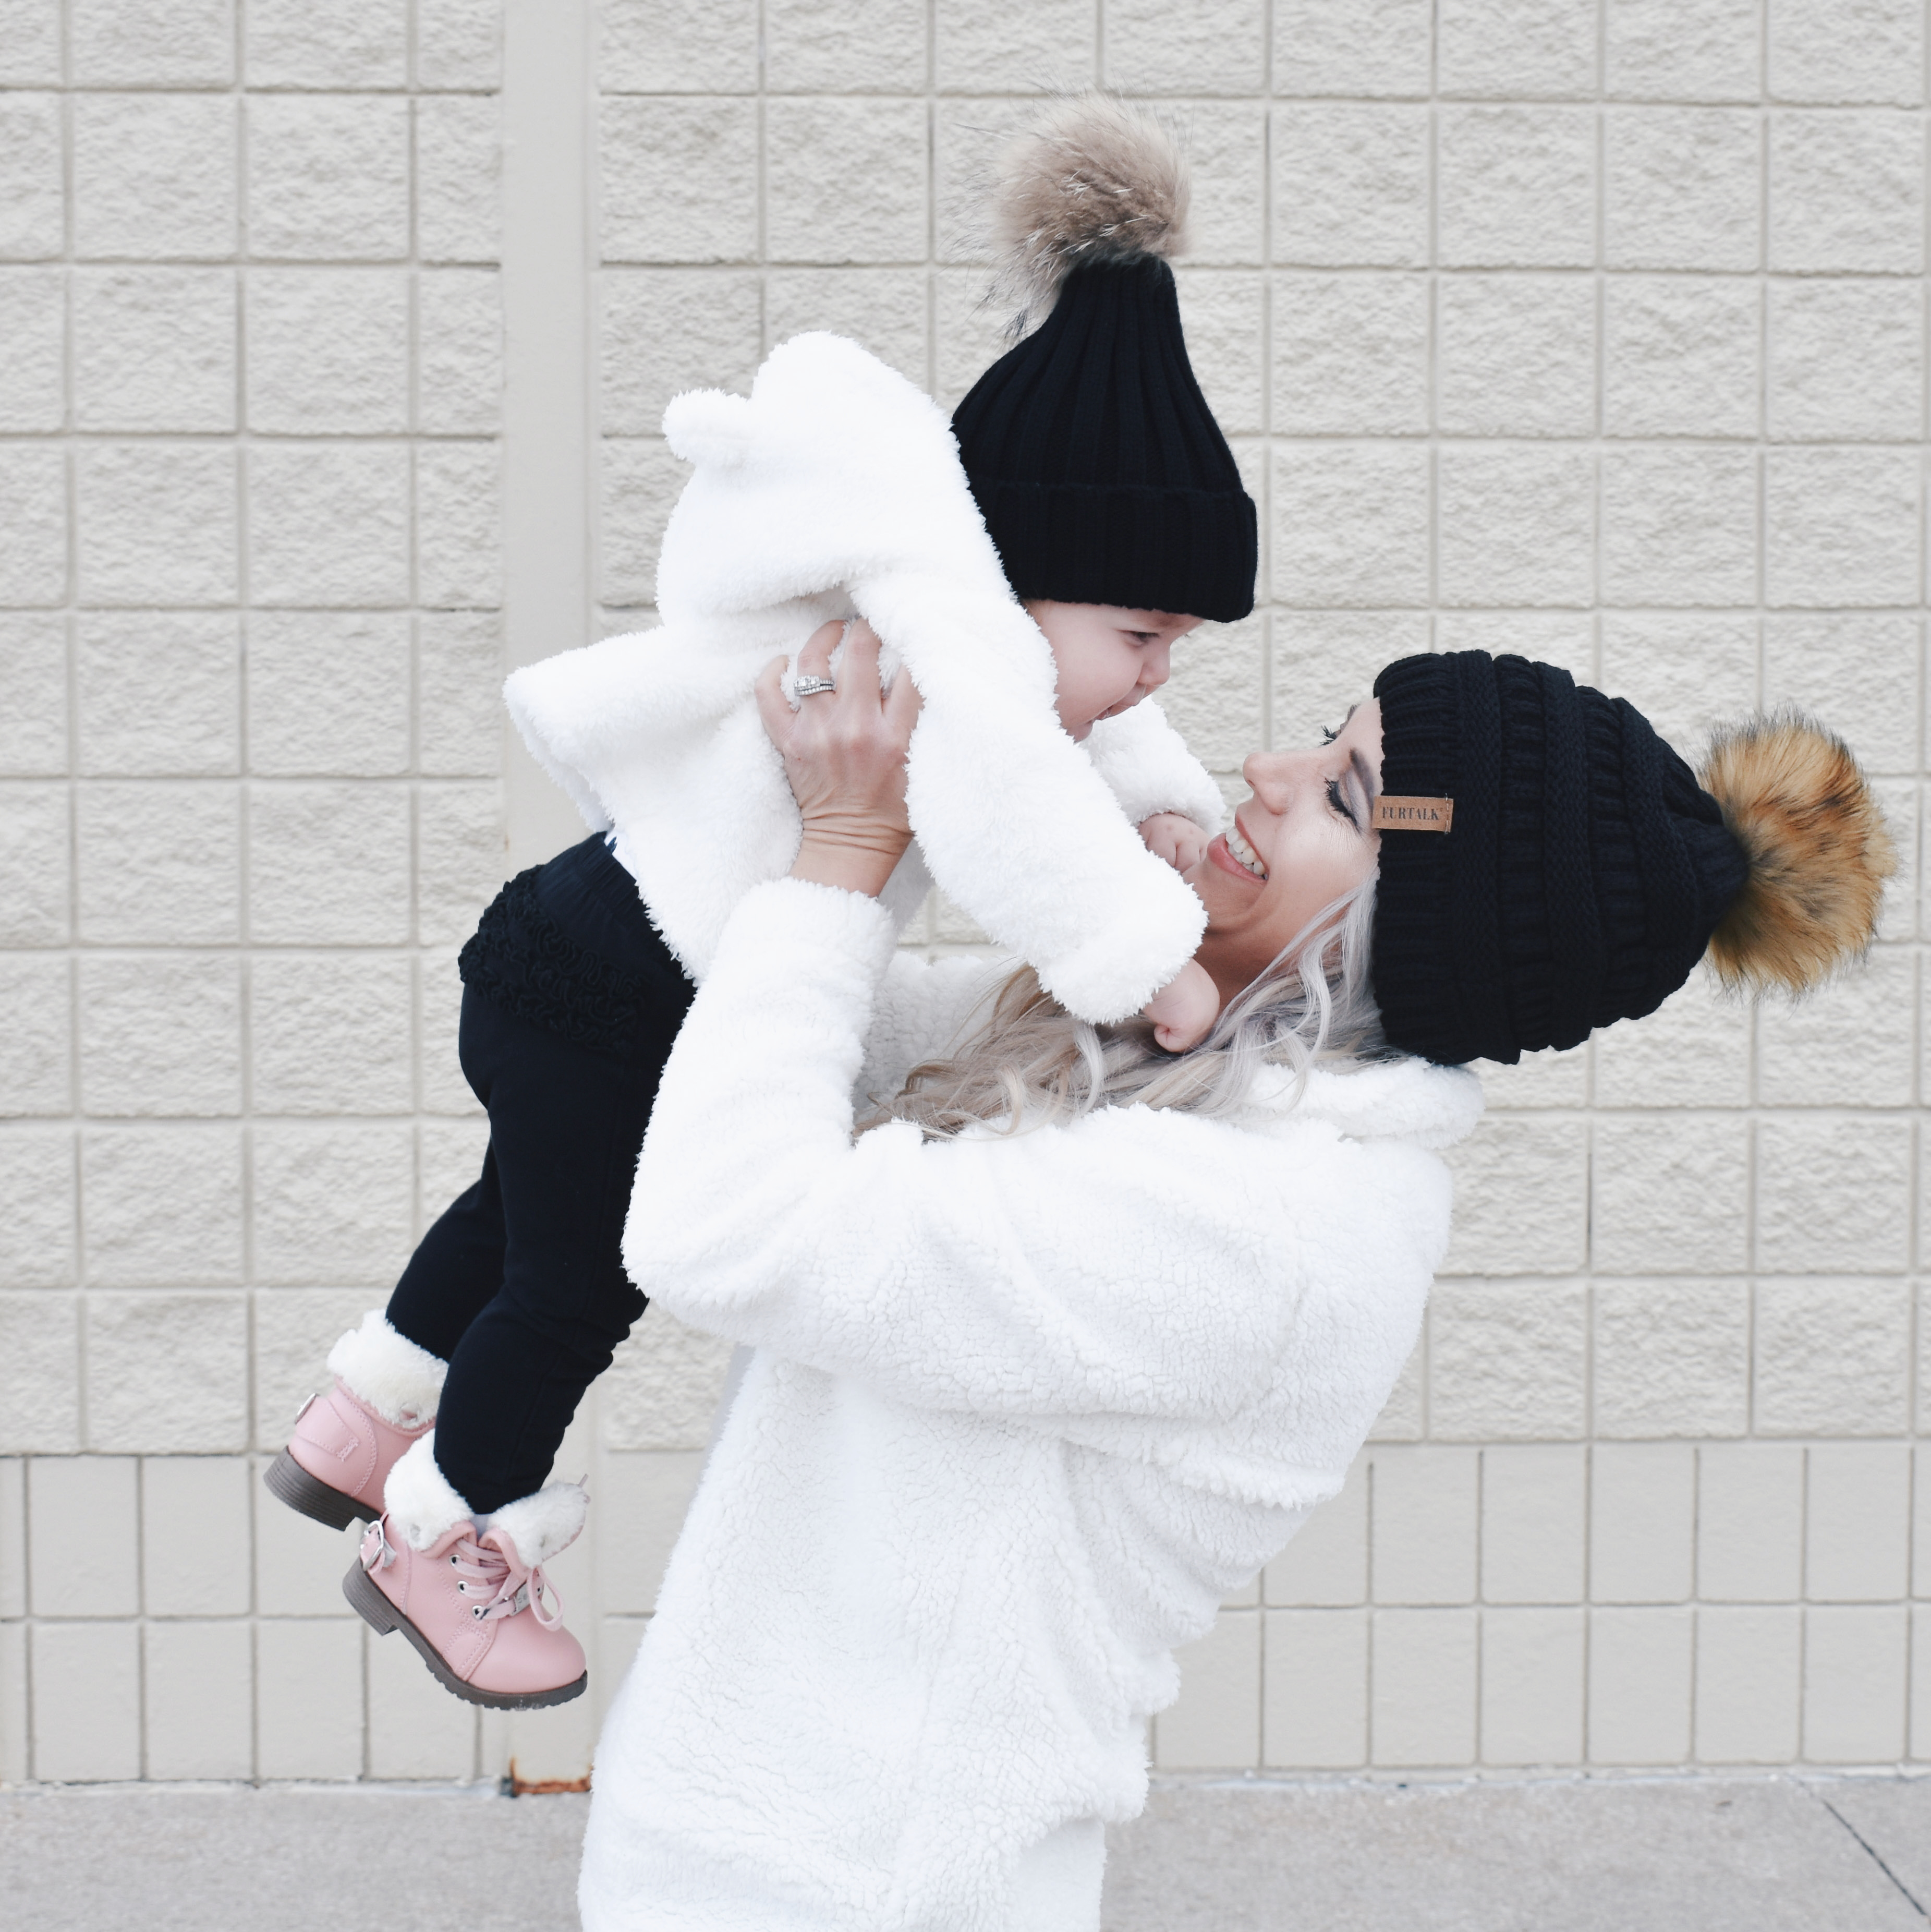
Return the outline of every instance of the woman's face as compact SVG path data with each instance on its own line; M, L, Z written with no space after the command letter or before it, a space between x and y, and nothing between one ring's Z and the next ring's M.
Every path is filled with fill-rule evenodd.
M1378 863L1379 836L1369 824L1371 801L1380 790L1381 728L1378 703L1372 699L1355 707L1331 742L1306 751L1255 753L1246 760L1243 772L1255 796L1236 810L1233 830L1213 839L1202 857L1185 875L1208 911L1208 929L1196 956L1227 1001L1252 982L1322 910L1370 878Z

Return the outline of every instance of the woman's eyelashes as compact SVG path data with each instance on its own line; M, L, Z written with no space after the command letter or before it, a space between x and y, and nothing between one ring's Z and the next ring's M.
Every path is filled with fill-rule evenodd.
M1321 730L1324 745L1333 744L1339 736L1338 728L1322 727Z
M1331 808L1357 832L1360 830L1360 820L1351 803L1345 794L1342 780L1331 776L1327 782L1326 788L1327 799Z

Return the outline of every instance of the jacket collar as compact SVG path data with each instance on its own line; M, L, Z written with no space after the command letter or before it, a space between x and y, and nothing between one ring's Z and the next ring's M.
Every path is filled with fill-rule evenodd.
M1308 1073L1303 1086L1289 1067L1269 1067L1258 1078L1249 1106L1285 1127L1300 1120L1320 1120L1351 1138L1407 1140L1432 1149L1445 1148L1468 1137L1480 1118L1486 1106L1480 1078L1466 1067L1441 1066L1419 1058L1404 1058L1339 1067L1317 1067Z

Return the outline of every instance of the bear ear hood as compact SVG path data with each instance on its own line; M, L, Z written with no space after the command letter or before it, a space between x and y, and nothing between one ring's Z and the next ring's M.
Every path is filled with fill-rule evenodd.
M742 466L753 447L754 416L748 400L722 391L711 389L685 392L674 398L666 410L661 426L673 452L686 462L720 470L733 470Z
M672 512L658 560L656 606L667 625L751 613L802 599L843 594L882 572L928 574L1009 603L1002 570L974 510L970 525L961 521L957 494L964 487L950 426L943 413L916 386L852 340L816 332L782 343L757 372L748 398L708 389L676 397L664 412L664 430L673 452L696 466Z
M749 398L700 390L676 398L664 418L671 448L697 466L670 518L658 567L659 628L571 651L512 674L505 698L529 748L595 827L608 826L656 924L688 970L701 979L730 910L749 886L788 871L800 836L797 808L756 713L754 680L774 655L793 654L826 619L862 614L881 636L888 667L910 674L925 701L908 758L908 806L917 842L886 896L902 922L932 881L1075 1014L1099 1022L1134 1013L1191 958L1205 925L1201 903L1174 872L1145 849L1117 797L1219 824L1219 794L1150 702L1095 728L1092 758L1058 724L1051 649L1008 585L967 482L947 421L928 397L853 342L812 333L781 344L758 372Z

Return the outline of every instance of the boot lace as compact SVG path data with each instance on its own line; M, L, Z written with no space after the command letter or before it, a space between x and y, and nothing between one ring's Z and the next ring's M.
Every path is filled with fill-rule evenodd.
M469 1600L471 1616L478 1621L491 1621L529 1610L541 1627L554 1629L562 1621L561 1598L540 1564L525 1568L502 1552L469 1538L457 1542L448 1554L448 1562L457 1570L457 1592ZM390 1567L396 1559L396 1552L386 1538L383 1520L377 1519L364 1537L360 1555L365 1570Z
M472 1616L484 1622L511 1616L528 1608L543 1628L553 1628L561 1622L561 1599L539 1564L526 1568L496 1549L466 1538L456 1545L449 1559L459 1573L458 1590L467 1597L483 1598L471 1605ZM551 1606L546 1614L546 1594Z

